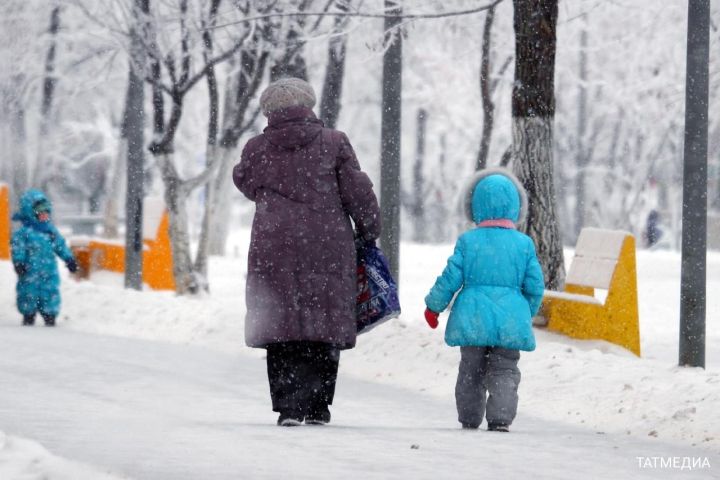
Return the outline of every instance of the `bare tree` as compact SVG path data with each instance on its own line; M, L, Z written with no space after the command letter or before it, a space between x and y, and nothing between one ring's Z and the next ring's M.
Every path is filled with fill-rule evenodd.
M585 143L585 139L587 127L587 60L588 35L586 17L583 16L583 27L580 33L579 76L578 108L577 129L577 148L575 188L575 226L574 224L575 240L579 237L580 231L585 224L586 220L586 208L585 210L586 196L585 182L586 180L586 169L590 159Z
M305 44L304 30L307 17L301 16L293 16L291 17L281 17L270 20L275 23L277 31L281 32L285 29L284 42L284 48L276 50L276 55L270 68L270 82L285 77L294 77L307 80L307 67L303 52ZM307 11L313 0L288 0L286 5L276 5L274 9L275 13L282 13L286 11L296 11L301 13Z
M27 121L29 109L28 94L31 88L31 84L37 75L43 75L22 61L30 58L28 50L17 48L2 48L0 52L2 63L5 67L0 73L0 129L2 144L5 151L1 162L3 167L2 172L10 187L13 200L16 204L24 190L29 187L30 174L28 148L28 136ZM3 14L0 18L0 40L5 44L13 45L28 44L32 41L34 32L32 28L31 6L26 2L13 1L3 5Z
M259 113L259 108L250 113L252 99L256 96L267 68L270 53L268 42L271 30L267 22L262 22L256 27L249 45L240 52L239 63L233 70L233 74L227 83L225 97L223 118L218 148L219 165L217 174L211 184L212 194L212 201L205 206L210 211L205 214L209 219L207 230L201 234L201 242L206 241L209 255L224 255L229 228L228 218L231 206L230 202L232 182L229 173L230 167L237 154L238 145L241 137L253 124Z
M305 38L318 30L323 19L335 0L328 1L314 23L308 25L304 17L287 19L284 24L278 21L287 12L302 12L313 3L308 0L288 3L267 2L255 13L261 17L257 22L250 41L241 51L239 64L234 70L234 75L228 83L219 146L220 163L216 177L212 183L212 203L207 206L210 211L205 214L210 219L207 229L201 236L201 244L206 240L208 255L223 255L229 230L228 218L231 208L230 202L232 189L231 177L228 173L231 163L238 157L237 149L241 136L252 127L258 117L259 109L251 109L251 102L258 92L265 73L269 66L271 80L288 75L306 79L305 61L302 55ZM243 11L251 17L249 7Z
M344 31L348 25L349 16L340 14L335 16L332 35L328 43L327 63L320 105L320 118L328 128L335 128L340 113L342 88L344 76L347 45L347 35ZM337 10L346 14L351 2L337 2Z
M555 110L554 93L554 75L558 5L557 0L513 0L516 54L515 59L515 78L512 101L513 131L513 167L528 192L529 206L525 229L535 242L548 288L557 289L563 285L565 274L562 246L556 212L553 166L553 119Z
M424 173L425 153L426 131L427 119L428 115L426 110L421 108L417 113L416 153L415 158L415 163L413 169L413 188L411 195L413 199L410 208L411 215L414 223L414 240L421 243L426 241L427 237L427 229L425 205L427 191Z
M55 71L57 44L57 37L60 26L60 6L55 2L50 15L50 22L48 30L49 44L45 61L45 70L43 84L39 126L38 130L36 158L34 171L32 175L31 184L37 187L43 188L44 184L42 176L44 172L48 171L46 148L47 144L46 140L50 130L52 105L57 79Z
M480 90L483 108L483 123L480 146L476 163L476 170L484 169L487 165L487 160L491 143L495 112L495 104L493 100L493 94L497 87L498 81L510 64L512 57L508 57L499 70L494 80L491 80L492 24L493 26L495 11L495 4L488 9L486 14L483 32L481 53L480 82Z
M208 91L208 128L206 142L206 167L211 168L215 165L218 152L217 146L219 122L219 95L215 67L211 66L208 70L206 76ZM213 202L213 197L214 192L212 186L208 185L205 189L205 208L201 228L201 236L194 267L200 278L205 280L202 286L206 291L210 288L207 280L208 248L208 237L207 233L210 227L211 211L209 207ZM213 37L210 30L215 27L217 15L221 0L211 0L208 18L203 20L203 31L202 38L204 47L203 54L203 59L206 64L210 62L214 49Z
M154 92L153 99L155 138L149 147L158 165L165 188L165 200L170 219L170 234L173 257L173 272L176 284L176 290L179 294L196 293L207 284L207 280L195 267L191 256L186 202L191 192L204 185L211 179L220 157L215 151L215 139L209 139L209 162L201 172L189 179L181 178L174 157L174 142L182 114L184 101L187 94L200 80L214 74L214 66L228 59L243 47L251 33L251 28L245 28L227 49L212 57L213 43L207 39L213 31L210 27L213 23L218 4L212 3L205 19L206 28L201 29L202 66L198 71L192 72L193 55L191 49L193 31L189 26L188 0L179 0L179 52L171 48L162 54L158 45L152 42L159 32L153 31L146 39L146 51L151 60L151 72L145 79L152 84ZM164 95L168 95L172 102L169 117L165 119ZM210 130L214 129L213 123L217 121L217 106L211 112ZM211 94L214 83L210 80ZM199 265L204 268L202 260Z

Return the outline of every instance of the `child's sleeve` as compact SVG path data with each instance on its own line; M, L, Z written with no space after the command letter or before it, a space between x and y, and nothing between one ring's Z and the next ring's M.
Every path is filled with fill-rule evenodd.
M453 255L449 258L446 266L441 276L438 277L434 285L425 299L426 306L432 311L439 313L446 309L455 294L463 285L463 244L461 236L456 245Z
M532 316L536 314L541 305L544 292L544 278L542 269L537 257L533 242L530 240L529 252L525 272L525 276L522 285L522 292L530 307L530 311Z
M26 241L26 237L23 229L19 229L12 235L11 242L11 251L12 261L14 265L27 265L28 261L27 254Z
M66 264L72 260L74 260L74 256L72 252L67 245L65 240L63 236L54 228L52 239L53 250L57 256L61 258Z

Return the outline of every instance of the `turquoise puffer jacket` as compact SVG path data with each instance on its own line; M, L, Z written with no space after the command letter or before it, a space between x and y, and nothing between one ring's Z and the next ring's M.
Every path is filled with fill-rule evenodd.
M449 259L446 267L424 300L431 311L441 312L447 308L456 292L460 290L453 304L445 335L446 343L451 346L493 346L516 350L532 351L536 348L531 319L540 306L544 290L543 276L532 239L514 229L498 227L478 227L463 234L457 241L453 255ZM468 190L469 213L475 223L491 220L511 220L514 224L519 222L526 207L525 194L519 182L508 171L496 169L479 173Z
M60 294L59 290L60 280L55 255L59 256L66 264L73 259L73 255L62 236L51 222L40 222L35 215L34 206L39 202L46 202L51 209L49 200L40 190L29 190L21 196L19 211L13 215L13 220L21 222L22 226L14 232L11 240L12 258L13 264L25 266L24 274L20 275L16 286L18 311L24 315L33 315L38 312L44 315L57 316L60 308Z

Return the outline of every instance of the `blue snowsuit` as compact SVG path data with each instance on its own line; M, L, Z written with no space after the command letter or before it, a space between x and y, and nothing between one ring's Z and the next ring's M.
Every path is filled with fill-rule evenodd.
M428 309L439 313L446 309L458 290L446 328L445 341L449 346L461 346L461 357L455 391L458 419L464 428L478 428L485 416L489 429L506 431L516 416L518 400L517 392L521 375L517 366L520 356L519 350L531 351L536 348L531 319L540 306L544 290L543 272L537 258L533 241L527 236L510 227L520 222L527 204L526 194L521 184L510 172L500 169L490 169L478 173L469 183L466 193L466 214L476 224L491 220L491 226L480 226L461 235L442 275L438 278L425 300Z
M38 312L44 317L56 317L60 309L60 294L59 290L60 280L55 255L59 256L67 265L74 264L75 260L63 237L50 221L42 222L37 218L36 205L43 204L51 211L51 204L45 195L39 190L29 190L21 196L19 211L13 215L13 220L21 222L22 226L13 233L11 242L12 260L18 274L17 291L17 308L24 317L34 317Z

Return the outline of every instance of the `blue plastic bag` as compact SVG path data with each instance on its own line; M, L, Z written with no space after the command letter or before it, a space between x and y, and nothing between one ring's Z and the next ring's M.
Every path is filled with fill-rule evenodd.
M390 272L387 260L381 250L373 243L367 243L357 248L357 264L358 292L356 309L357 313L357 333L364 333L381 324L400 315L401 311L398 294L397 285Z

